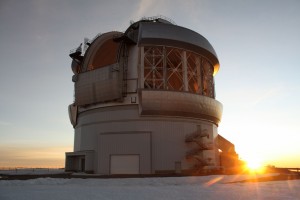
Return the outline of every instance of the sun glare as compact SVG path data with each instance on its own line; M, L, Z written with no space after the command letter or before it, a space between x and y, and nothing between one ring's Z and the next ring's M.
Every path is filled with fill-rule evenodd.
M256 170L260 168L261 166L261 164L259 162L255 161L250 161L252 162L247 162L247 167L252 170Z
M257 158L254 157L246 159L247 167L249 170L253 171L257 171L261 169L262 169L262 164L260 160Z

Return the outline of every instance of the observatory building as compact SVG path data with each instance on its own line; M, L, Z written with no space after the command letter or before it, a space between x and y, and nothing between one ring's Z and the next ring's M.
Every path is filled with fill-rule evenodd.
M219 71L219 62L215 51L209 41L199 34L186 28L176 25L168 20L160 18L147 18L131 24L124 33L114 31L100 34L90 41L86 39L78 48L71 52L74 88L74 102L69 107L69 116L75 131L74 152L66 152L65 171L82 171L100 174L146 174L169 173L182 173L205 169L219 169L222 164L219 141L218 128L222 113L222 104L215 99L215 88L214 75ZM234 151L234 146L222 137L222 143L230 151Z

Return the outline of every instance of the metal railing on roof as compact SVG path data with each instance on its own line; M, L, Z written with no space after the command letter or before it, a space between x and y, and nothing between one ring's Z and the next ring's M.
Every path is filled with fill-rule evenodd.
M81 47L77 47L75 48L69 51L71 52L69 53L70 55L77 52L82 52L82 51Z
M82 43L80 46L75 48L71 50L70 49L70 54L72 54L78 52L82 53ZM101 35L102 35L102 33L98 33L93 39L86 41L86 44L90 44L97 38Z
M141 20L145 20L154 21L158 19L162 19L172 24L176 25L175 21L174 21L171 19L165 16L161 15L156 15L158 16L146 17L142 17Z

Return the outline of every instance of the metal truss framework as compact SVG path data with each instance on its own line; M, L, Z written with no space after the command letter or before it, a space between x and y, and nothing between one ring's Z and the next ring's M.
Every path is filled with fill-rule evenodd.
M170 90L183 91L195 93L213 98L215 98L213 72L213 66L206 58L196 53L177 48L164 46L146 46L141 48L141 72L142 82L141 86L147 89Z

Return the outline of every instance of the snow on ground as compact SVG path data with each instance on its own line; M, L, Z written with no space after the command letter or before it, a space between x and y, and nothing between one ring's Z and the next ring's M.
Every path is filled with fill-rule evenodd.
M228 199L232 200L239 199L245 200L249 199L292 199L300 199L300 180L280 181L267 182L229 183L228 182L243 180L250 177L244 176L216 176L185 177L151 178L129 178L119 179L115 178L107 179L94 179L90 178L84 179L75 178L71 179L49 178L42 178L27 180L0 180L0 200L46 200L50 199L61 200L66 200L99 199L103 200L107 199L112 200L118 199L127 200L139 199L137 200L164 199L181 200L186 199L190 200L197 199L211 199L215 200L224 199Z

